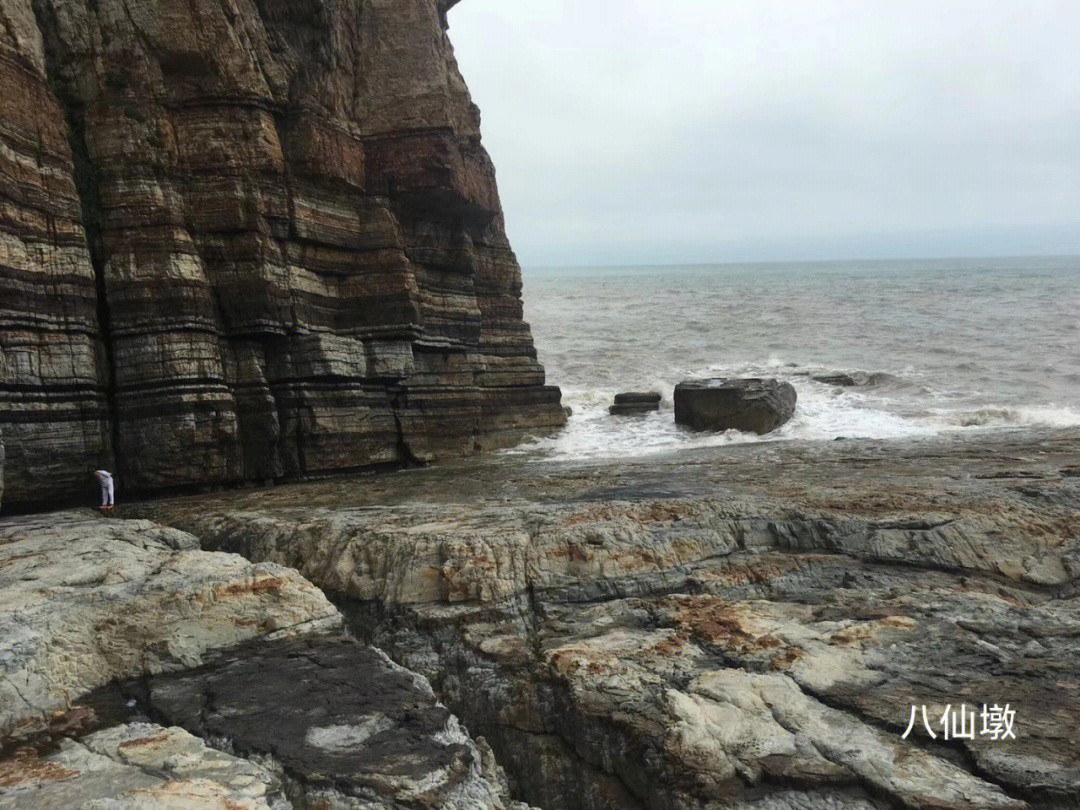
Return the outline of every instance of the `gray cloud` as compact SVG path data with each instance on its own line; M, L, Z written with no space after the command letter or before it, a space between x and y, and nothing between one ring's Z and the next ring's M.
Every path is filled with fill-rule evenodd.
M496 162L510 235L523 263L615 263L1017 253L1080 253L1080 4L1071 2L824 0L808 4L802 0L589 0L585 2L468 0L451 11L451 32L461 68L484 114L484 141Z

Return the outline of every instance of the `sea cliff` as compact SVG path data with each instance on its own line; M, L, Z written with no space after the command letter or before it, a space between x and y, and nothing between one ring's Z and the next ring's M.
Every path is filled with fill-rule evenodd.
M565 422L558 389L546 385L522 311L520 270L506 239L492 168L446 33L449 0L1 0L0 34L0 487L6 507L23 510L89 497L93 467L113 469L124 497L109 517L88 507L0 518L0 810L1074 810L1080 802L1080 436L1075 429L951 433L924 440L760 441L614 461L473 454L531 429ZM949 711L1007 706L1010 734L945 735Z
M522 312L520 270L505 235L492 164L480 143L479 116L456 66L446 27L447 0L316 0L299 4L272 0L3 0L0 23L0 432L7 450L2 473L5 504L20 506L60 502L86 489L92 468L109 467L127 492L269 480L465 454L511 439L518 430L563 423L558 389L546 386Z

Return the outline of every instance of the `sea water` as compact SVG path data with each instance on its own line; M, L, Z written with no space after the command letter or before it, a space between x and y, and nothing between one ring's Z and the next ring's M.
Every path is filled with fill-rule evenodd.
M1080 425L1080 257L643 267L525 268L524 276L526 311L549 382L560 386L573 414L566 429L518 450L547 458L623 457L711 444L797 438L816 440L865 437L887 439L1009 427ZM674 425L670 403L674 384L686 378L768 376L791 381L799 397L795 416L787 425L765 438L735 433L695 433ZM638 418L609 416L607 409L616 391L657 390L665 397L661 412ZM813 378L842 371L861 384L842 387Z

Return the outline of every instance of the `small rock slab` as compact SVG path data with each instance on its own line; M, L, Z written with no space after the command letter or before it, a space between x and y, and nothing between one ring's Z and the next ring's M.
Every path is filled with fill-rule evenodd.
M762 435L777 429L791 419L794 414L797 396L794 388L790 383L771 378L711 378L680 382L674 389L674 417L676 422L696 430L724 431L730 429Z
M811 380L840 387L855 387L876 385L887 379L889 375L879 372L868 372L862 371L844 372L838 371L811 375Z
M613 415L636 415L658 410L661 399L661 393L653 391L648 392L625 392L617 393L614 398L614 404L609 407L609 413Z

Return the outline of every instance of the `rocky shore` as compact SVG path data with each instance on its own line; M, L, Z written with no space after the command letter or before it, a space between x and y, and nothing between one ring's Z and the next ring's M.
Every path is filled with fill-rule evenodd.
M87 510L0 521L0 809L115 810L231 810L455 808L509 810L508 785L485 742L470 738L421 677L398 666L345 631L341 615L322 592L292 569L271 563L251 563L237 555L202 551L195 536L143 520L109 520Z
M921 443L759 443L621 463L539 464L506 457L350 479L142 504L127 510L194 534L205 549L240 553L250 560L295 568L340 608L347 630L430 682L437 696L474 736L489 742L516 798L546 809L683 808L1072 808L1080 801L1080 588L1080 436L1067 432L1005 433ZM257 751L227 709L199 715L199 695L216 689L206 677L181 674L143 684L155 717L212 739L241 739L238 750ZM1013 737L945 738L939 721L947 706L978 710L1005 703L1014 714ZM925 706L935 738L918 722L904 740L913 709ZM240 657L225 655L222 666L250 670Z
M566 422L558 388L547 385L522 308L520 268L507 240L493 169L446 30L453 0L185 0L4 0L0 8L0 489L5 510L55 509L90 489L95 468L115 472L120 496L218 489L216 494L121 505L113 519L85 509L0 519L0 810L887 810L1072 810L1080 805L1080 437L1074 432L984 434L923 442L764 442L619 463L535 463L526 456L473 457L478 452ZM757 383L734 400L713 401L694 428L771 430L793 416L795 389ZM614 413L654 411L660 394L626 392ZM378 469L374 474L269 488L235 488ZM982 729L965 734L967 709L983 710ZM845 387L861 380L832 374L818 379Z

